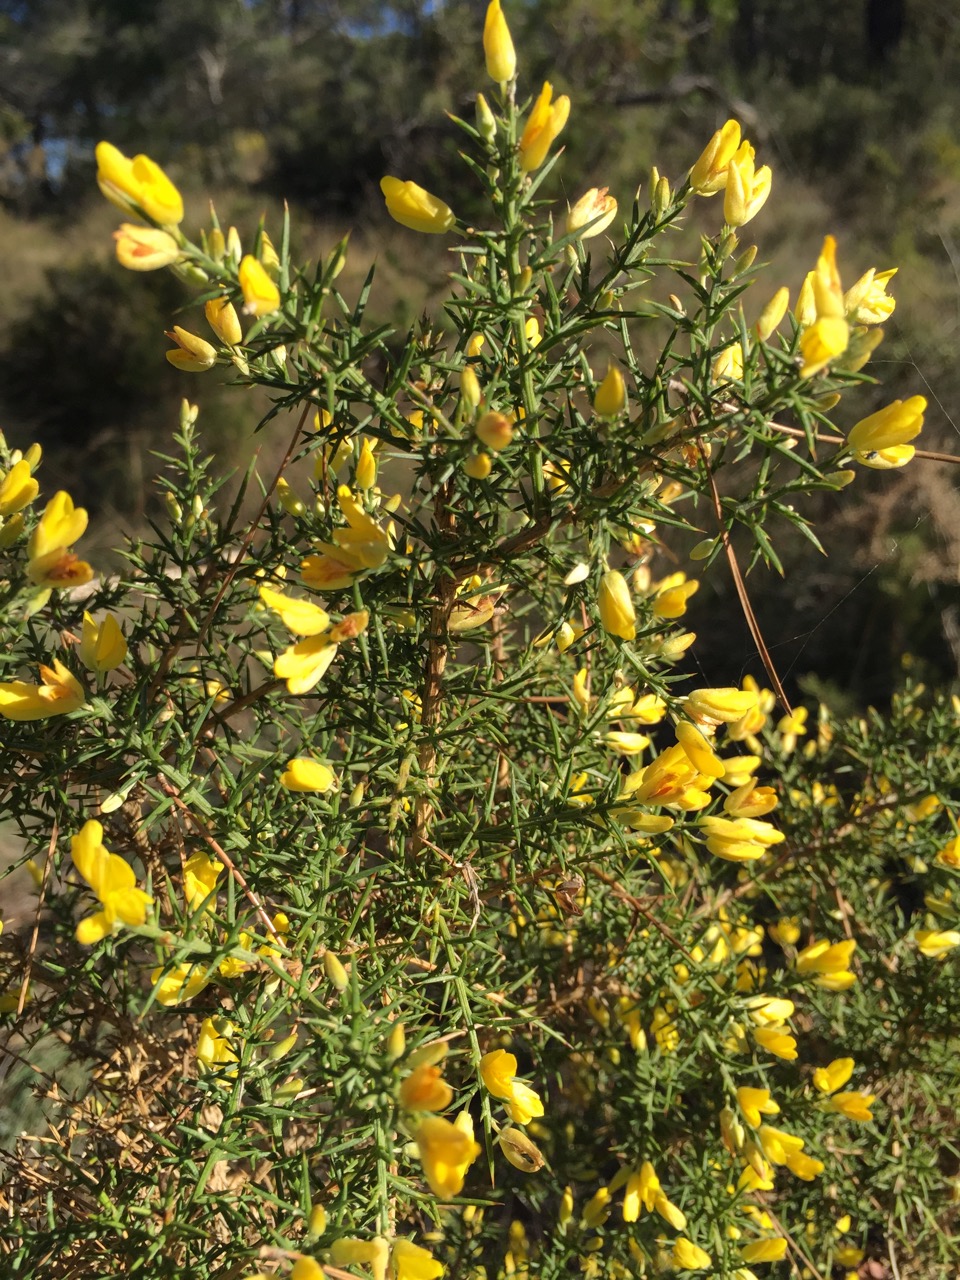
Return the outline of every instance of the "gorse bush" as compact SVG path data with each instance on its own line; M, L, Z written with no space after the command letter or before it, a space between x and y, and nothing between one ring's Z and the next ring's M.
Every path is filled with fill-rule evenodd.
M890 272L870 270L845 292L829 236L792 312L785 290L751 290L762 274L737 237L769 196L772 177L731 120L678 184L654 172L621 227L616 199L594 188L558 217L546 191L570 104L546 83L530 105L518 102L515 52L498 0L492 0L482 36L492 91L461 129L468 180L483 190L489 215L474 227L412 181L382 180L388 211L409 229L449 237L454 255L448 302L403 339L363 322L371 277L355 300L337 291L347 245L303 268L260 226L247 247L214 219L197 244L184 237L180 194L153 161L98 147L100 188L132 218L116 233L119 262L136 270L169 269L195 285L211 329L205 337L174 325L167 359L188 373L225 365L273 398L263 428L286 437L278 473L233 484L204 450L195 408L185 402L163 481L169 519L125 548L126 572L101 579L75 551L88 517L61 491L38 514L37 449L4 452L0 494L4 646L2 800L35 875L37 906L4 935L5 1095L20 1117L2 1160L5 1276L375 1277L626 1276L692 1272L748 1280L759 1266L798 1276L939 1275L956 1251L957 1152L948 1101L957 1089L956 879L959 705L909 688L887 719L811 723L775 686L704 687L684 617L703 572L738 568L777 563L777 528L807 528L803 496L850 485L858 466L899 467L911 459L925 401L896 402L838 436L825 415L857 382L891 310ZM671 238L690 202L714 196L718 229L693 264L670 256Z

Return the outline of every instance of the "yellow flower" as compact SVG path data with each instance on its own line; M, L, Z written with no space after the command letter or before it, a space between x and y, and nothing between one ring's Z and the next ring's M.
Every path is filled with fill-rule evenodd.
M496 411L489 411L481 415L474 428L477 437L486 447L494 452L499 452L508 446L512 441L514 434L513 424L508 416Z
M736 1092L738 1104L749 1124L756 1128L762 1124L762 1115L774 1115L780 1113L780 1107L771 1097L769 1091L765 1089L749 1087L739 1087Z
M651 1163L646 1160L638 1171L631 1172L627 1179L623 1208L623 1218L625 1222L633 1222L638 1219L641 1207L648 1212L653 1212L657 1197L660 1193L660 1182Z
M399 1100L402 1106L411 1111L440 1111L449 1106L453 1099L453 1091L447 1082L443 1080L441 1067L433 1064L423 1063L413 1069L407 1077L401 1082L398 1093Z
M796 1176L806 1181L810 1181L823 1172L824 1167L821 1161L811 1157L802 1152L792 1152L787 1155L786 1164L788 1169Z
M230 1038L236 1035L237 1028L227 1018L213 1018L207 1017L201 1024L196 1050L196 1055L200 1068L205 1071L211 1071L228 1064L235 1063L239 1060L230 1043ZM237 1074L235 1070L230 1074Z
M611 1193L609 1187L601 1186L584 1206L580 1220L590 1229L595 1229L606 1221L610 1214L609 1204Z
M785 1165L790 1155L802 1151L805 1141L799 1137L767 1125L761 1125L758 1131L758 1138L765 1157L769 1162L775 1165Z
M331 1259L336 1266L353 1265L369 1266L375 1280L385 1280L389 1257L389 1246L387 1240L377 1235L369 1240L343 1237L333 1242L331 1249ZM299 1277L291 1276L291 1280L299 1280ZM304 1280L312 1280L312 1277L304 1277Z
M319 590L333 590L350 586L357 575L367 570L378 569L384 564L392 544L390 532L382 528L363 508L362 504L346 485L338 487L338 501L348 526L334 529L332 543L317 543L320 554L306 557L301 564L301 572L305 583Z
M935 959L940 958L956 947L960 945L960 932L953 930L940 931L932 930L918 930L914 936L917 947L924 956ZM0 713L3 713L2 705L0 705Z
M694 722L704 725L715 726L724 723L734 723L757 706L758 695L755 691L748 689L741 690L734 687L719 687L696 690L684 698L684 709Z
M309 758L296 758L287 762L286 768L280 778L281 785L288 790L299 792L327 792L337 785L337 777L329 765Z
M625 640L634 640L636 633L636 614L629 587L623 575L616 571L608 571L602 576L597 598L597 602L602 626L607 633Z
M759 1046L775 1056L787 1061L794 1061L797 1057L797 1041L786 1026L771 1025L771 1026L756 1027L753 1031L753 1037Z
M290 1273L290 1280L326 1280L326 1271L314 1260L304 1256L299 1258L294 1265ZM248 1280L271 1280L270 1277L253 1276Z
M302 636L315 636L325 632L330 628L331 622L330 616L318 606L309 601L286 596L281 592L264 586L259 589L260 598L266 606L278 614L290 631Z
M664 750L646 767L627 776L619 799L641 804L675 806L687 811L704 807L710 801L707 789L714 779L700 774L679 743Z
M136 271L152 271L171 265L182 257L179 245L174 237L164 230L125 223L114 233L117 261L125 268Z
M818 940L799 952L796 961L797 972L804 976L813 975L816 985L826 989L837 991L843 990L854 984L856 977L849 969L850 962L857 943L853 939L831 944L826 940Z
M516 72L516 55L511 35L501 8L500 0L490 0L486 13L483 34L483 44L487 72L491 79L502 84L514 79Z
M76 869L91 888L100 902L102 910L80 922L76 931L77 941L88 946L110 934L118 923L134 926L145 924L148 906L154 901L146 892L137 888L134 871L123 858L108 851L103 844L103 827L98 821L92 819L87 821L71 842L71 854Z
M772 997L765 995L758 995L747 1001L747 1006L751 1020L758 1025L779 1024L784 1022L794 1014L795 1006L793 1001L782 997Z
M206 901L206 910L212 910L215 904L213 897L219 876L224 868L219 862L209 857L205 851L200 850L191 855L184 865L184 899L189 909L196 910Z
M244 309L245 314L261 317L268 315L279 309L281 300L279 290L261 262L254 255L247 254L241 260L238 271L238 277L244 300Z
M228 346L235 346L241 343L243 336L239 318L235 308L226 296L220 296L206 301L204 308L205 317L218 338Z
M165 331L165 335L176 344L176 348L165 353L168 362L181 371L198 373L206 371L213 367L217 358L217 351L210 343L179 326L175 326L171 331Z
M474 1139L472 1124L468 1113L463 1113L454 1124L438 1116L427 1116L421 1122L415 1134L416 1143L427 1181L436 1196L447 1199L460 1193L468 1168L480 1153L481 1149Z
M182 198L178 190L159 166L145 155L137 155L131 160L110 143L103 141L96 146L97 181L101 191L107 199L126 212L137 214L144 213L150 220L163 225L178 225L183 219L184 211Z
M396 1239L392 1247L391 1258L394 1280L435 1280L443 1274L444 1266L439 1262L425 1249L405 1239Z
M507 1108L515 1124L528 1124L532 1118L544 1116L543 1104L537 1093L526 1085L516 1080L517 1059L513 1054L498 1048L481 1057L480 1074L485 1086L491 1094L508 1102Z
M671 1259L676 1268L688 1270L705 1270L713 1265L711 1256L688 1239L681 1236L674 1243L671 1253Z
M828 1105L830 1109L842 1115L846 1118L855 1121L868 1122L874 1119L869 1107L875 1099L875 1095L865 1094L855 1091L842 1091L834 1094L829 1100Z
M615 418L623 412L627 404L626 388L622 374L616 366L611 365L596 391L594 402L594 410L600 417Z
M67 548L82 536L87 527L88 517L85 508L75 508L72 499L65 491L59 491L48 502L37 526L31 535L28 545L28 554L31 560L40 559L55 551Z
M691 763L699 773L711 778L723 777L725 773L725 764L714 752L705 736L689 721L681 721L676 725L675 730L678 741Z
M729 380L742 381L744 368L743 348L740 342L736 342L723 347L715 358L711 367L711 380L715 385Z
M566 222L566 234L578 232L578 239L584 240L601 234L610 224L616 215L618 206L616 199L608 194L608 188L593 188L588 190L569 210Z
M759 212L769 195L772 182L772 174L768 165L755 169L755 149L748 143L744 141L728 164L724 204L724 217L728 226L739 227L746 224Z
M707 834L706 846L708 851L721 858L735 862L751 861L760 858L770 846L785 839L784 835L770 824L750 818L727 819L716 816L708 816L701 819L699 825Z
M412 181L403 181L391 175L381 179L380 186L386 201L387 211L393 219L408 229L430 234L443 234L454 226L456 218L448 205Z
M741 1252L741 1256L744 1262L750 1264L762 1262L772 1262L781 1260L787 1253L787 1240L782 1237L773 1237L756 1241L744 1246Z
M90 613L84 611L81 638L78 650L79 656L88 669L102 674L118 667L124 660L127 654L127 644L116 618L109 613L98 626Z
M820 371L846 350L850 339L850 328L845 315L845 306L840 278L836 263L836 240L828 234L825 238L815 270L808 275L798 300L797 313L803 330L799 349L803 358L800 375L807 378Z
M181 964L165 971L162 966L151 970L151 981L154 985L154 997L157 1003L163 1006L173 1006L190 999L207 986L210 980L210 971L196 964Z
M22 458L0 480L0 517L4 517L20 511L35 499L39 491L39 483L31 476L32 469L28 459Z
M830 1094L842 1088L850 1079L855 1065L854 1059L849 1057L833 1060L825 1067L817 1068L814 1073L813 1080L814 1085L821 1093Z
M73 675L58 659L54 659L52 668L41 665L39 669L42 682L40 686L21 681L0 682L0 717L16 721L30 721L70 713L86 703L84 689Z
M654 586L655 596L653 604L653 612L656 617L671 620L681 617L686 611L688 599L699 589L699 582L695 580L688 580L682 571L668 576Z
M519 143L521 168L526 172L533 172L542 165L553 142L565 126L569 115L570 101L566 95L562 95L554 103L552 84L545 82L529 116Z
M726 187L728 179L728 168L741 143L741 128L736 120L730 119L712 137L690 172L690 182L694 191L703 196L712 196Z
M878 273L875 268L871 268L844 294L844 305L849 323L856 325L873 325L882 323L892 314L896 305L895 299L889 296L886 291L888 285L898 268L889 269Z
M848 444L858 453L882 452L893 447L904 445L918 435L922 428L927 402L923 396L915 395L905 401L897 400L875 413L859 421L848 434Z
M789 302L789 290L785 287L780 287L763 309L754 327L754 331L761 342L766 342L777 328L785 315Z

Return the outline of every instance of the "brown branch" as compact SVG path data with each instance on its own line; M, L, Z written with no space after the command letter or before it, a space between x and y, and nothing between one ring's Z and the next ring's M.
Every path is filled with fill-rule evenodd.
M713 505L719 532L743 613L758 652L778 698L788 714L792 714L792 709L760 630L724 519L722 506L714 475L702 443L698 439L697 447L710 484Z

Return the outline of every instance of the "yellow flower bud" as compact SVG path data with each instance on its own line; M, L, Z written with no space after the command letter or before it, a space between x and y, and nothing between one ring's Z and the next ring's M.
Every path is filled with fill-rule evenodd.
M601 417L613 418L619 416L625 409L627 402L626 388L622 374L616 366L611 365L597 390L594 400L594 410Z
M783 319L789 304L789 290L785 287L780 287L763 309L754 327L755 332L761 341L767 341Z
M4 517L20 511L35 499L39 491L38 482L32 477L30 462L24 458L14 464L8 473L0 479L0 517Z
M281 785L287 790L301 792L316 792L323 793L334 789L337 784L337 777L329 765L309 758L296 758L288 761L286 769L280 778Z
M479 480L486 479L492 468L492 461L489 453L481 452L467 458L464 464L464 472L472 479Z
M85 611L83 615L82 634L78 650L81 660L87 668L101 674L114 669L124 661L127 653L127 644L116 618L109 613L98 626L91 614Z
M636 635L636 614L629 587L623 575L617 571L608 571L602 576L597 601L602 626L607 633L625 640L633 640Z
M182 220L185 213L180 193L161 168L145 155L137 155L131 160L109 142L101 142L96 146L97 181L103 195L124 211L138 214L142 211L152 221L166 225L178 225Z
M507 415L494 411L487 411L478 421L475 428L476 437L488 448L495 452L501 451L511 443L514 433L513 425Z
M477 131L484 142L490 145L496 136L496 120L483 93L477 93L475 115Z
M487 72L491 79L502 84L514 79L516 72L516 55L511 35L501 8L500 0L490 0L486 13L483 34L483 44Z
M339 992L344 992L349 985L349 974L336 954L327 949L323 958L325 972L328 979Z
M280 305L280 292L261 262L250 254L243 257L238 270L239 281L244 298L244 313L258 317L262 317L277 311Z
M461 400L468 410L475 410L481 401L481 391L478 378L472 366L468 365L462 371L460 380Z
M394 220L409 229L430 234L443 234L455 225L455 216L448 205L412 181L403 181L390 175L381 179L380 185L386 201L387 211Z
M224 343L229 346L235 346L241 343L243 335L238 315L233 305L224 295L207 301L204 308L205 317L216 335Z
M722 128L715 133L690 172L690 180L693 190L702 196L711 196L724 189L727 183L728 166L740 147L741 131L739 123L732 119L726 122Z

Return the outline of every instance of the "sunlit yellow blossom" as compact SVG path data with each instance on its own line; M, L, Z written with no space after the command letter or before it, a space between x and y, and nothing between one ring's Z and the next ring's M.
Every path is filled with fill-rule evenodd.
M323 1268L315 1260L302 1256L295 1262L290 1274L290 1280L326 1280L326 1274ZM253 1276L248 1280L273 1280L269 1276Z
M755 150L748 142L743 142L728 164L724 203L724 217L728 226L737 227L744 225L755 217L768 198L772 183L772 174L768 165L755 169Z
M639 754L651 744L651 739L646 735L637 733L614 731L609 731L603 735L603 744L625 755Z
M566 95L562 95L554 101L552 84L545 82L528 118L519 143L521 169L531 173L543 164L553 142L565 126L569 115L570 101Z
M635 803L674 806L687 810L701 808L710 801L706 789L714 780L699 773L679 743L665 749L647 767L628 776L620 797Z
M37 560L59 550L68 548L82 536L87 527L88 517L85 509L75 507L70 495L64 491L58 491L48 502L37 526L31 535L28 545L29 560Z
M625 578L618 571L612 570L603 574L597 596L597 603L600 615L601 624L607 633L625 640L634 640L636 633L636 614L630 590Z
M506 83L513 79L516 73L516 55L510 31L501 8L500 0L490 0L486 13L483 32L483 44L487 74L497 83Z
M608 1219L610 1212L609 1204L611 1197L610 1187L601 1186L587 1202L584 1206L581 1219L584 1225L592 1230L602 1225Z
M261 318L279 310L281 298L278 288L263 265L255 256L247 254L242 258L238 271L238 277L244 300L244 313Z
M482 1150L473 1137L472 1124L460 1124L461 1116L455 1124L437 1116L426 1116L416 1130L415 1139L426 1178L434 1194L444 1199L458 1195L462 1189L467 1170Z
M756 1129L763 1123L761 1116L774 1115L780 1113L780 1107L771 1097L769 1091L765 1089L744 1086L737 1089L737 1101L748 1123Z
M91 818L71 840L71 855L76 869L93 891L102 906L99 912L81 921L76 930L77 941L85 945L91 945L111 933L117 924L136 926L145 924L148 906L154 901L146 892L136 887L136 878L132 867L120 856L109 852L103 844L103 826Z
M850 328L845 316L845 305L836 258L836 242L833 236L826 236L816 267L808 276L798 302L798 316L802 329L800 349L803 360L800 372L803 377L812 376L846 351L850 336Z
M52 669L41 664L39 671L42 683L37 685L17 680L0 683L0 717L16 721L30 721L70 713L85 704L85 693L82 686L76 678L58 659L54 659Z
M498 1048L481 1057L480 1073L485 1086L493 1095L506 1101L511 1118L516 1124L527 1124L531 1119L545 1115L543 1105L537 1093L515 1078L517 1060L514 1054Z
M741 862L750 861L760 858L769 847L784 840L785 835L768 823L748 818L729 819L711 815L700 820L699 825L707 835L706 846L709 852L728 861Z
M206 371L213 367L217 358L216 348L205 340L179 326L175 326L171 331L165 331L165 335L176 344L176 348L165 353L167 361L181 371L198 373Z
M796 1176L805 1181L811 1181L822 1173L824 1168L823 1163L819 1160L809 1156L805 1152L789 1152L786 1161L787 1168Z
M180 964L171 969L166 970L161 966L152 970L150 976L151 981L154 985L154 998L157 1003L164 1006L173 1006L190 999L207 986L210 980L210 971L202 966L194 964Z
M790 1155L802 1150L804 1146L804 1139L782 1130L763 1124L758 1131L758 1136L765 1158L775 1165L782 1165L786 1164Z
M916 944L921 953L928 958L936 959L945 955L960 944L960 931L952 930L941 931L933 930L918 930L914 936ZM0 706L0 713L4 712L2 706Z
M794 1014L795 1008L794 1002L786 998L757 995L747 1002L750 1019L758 1025L776 1024L783 1023Z
M593 188L588 190L569 210L566 222L566 233L579 232L578 239L589 239L602 233L610 224L616 215L618 206L616 199L608 194L608 188Z
M281 592L263 585L258 592L264 604L278 614L290 631L302 636L315 636L327 631L332 623L328 614L318 606L309 601L287 596Z
M25 458L15 463L7 473L0 478L0 517L5 517L20 511L35 499L39 491L39 483L33 478L30 462Z
M274 660L274 674L277 678L286 680L288 692L296 695L309 692L324 674L335 657L338 644L344 640L354 638L365 630L369 619L369 611L363 610L347 616L324 633L307 637L287 649Z
M306 557L301 565L301 572L305 583L319 590L331 590L350 586L357 575L369 570L378 569L384 564L392 544L391 534L364 510L362 503L347 485L340 485L337 491L338 503L348 524L334 530L331 543L316 543L320 554Z
M880 272L871 267L844 295L844 305L849 323L856 325L874 325L882 323L893 313L896 305L895 299L887 293L887 287L897 271L897 267Z
M337 783L336 775L329 765L310 758L296 758L288 761L285 771L280 775L280 783L287 790L298 792L315 792L324 793L334 788Z
M435 1280L443 1274L444 1266L431 1255L429 1251L405 1239L396 1239L391 1250L391 1261L394 1280Z
M633 1222L638 1220L641 1207L648 1212L653 1212L657 1197L661 1190L659 1180L651 1163L646 1160L639 1170L631 1172L627 1179L623 1205L623 1221Z
M391 217L406 228L429 234L443 234L455 225L455 216L448 205L412 181L403 181L391 175L381 179L380 186L385 198L387 210Z
M98 673L105 673L118 667L125 659L127 652L127 644L115 615L107 614L99 625L90 613L85 611L83 615L82 632L78 652L82 661L87 668Z
M842 1091L834 1094L829 1098L828 1105L829 1109L851 1120L863 1122L870 1122L874 1118L870 1110L871 1105L875 1099L875 1095L862 1093L858 1091Z
M671 1253L671 1258L675 1268L698 1271L707 1269L713 1265L711 1256L701 1248L685 1237L680 1236L674 1243Z
M622 373L615 365L611 365L597 389L594 399L594 410L600 417L611 418L619 416L624 410L627 404L626 388Z
M743 377L744 365L743 349L741 343L737 342L723 347L715 358L711 367L711 381L716 384L731 380L741 381Z
M236 1036L237 1028L228 1019L220 1017L214 1018L208 1017L202 1021L196 1048L196 1057L202 1070L211 1071L239 1061L238 1057L231 1044L231 1039Z
M453 1099L453 1091L449 1084L443 1080L441 1067L433 1064L423 1063L412 1070L400 1084L398 1095L401 1105L409 1110L418 1111L440 1111L449 1106Z
M661 1192L656 1197L654 1203L654 1211L675 1230L680 1231L686 1229L687 1223L686 1215Z
M215 891L218 879L223 870L222 864L218 861L210 858L206 851L200 850L190 856L184 865L183 893L186 904L192 910L196 910L206 901L208 909L213 909L214 902L211 896Z
M842 1088L850 1080L855 1064L854 1059L849 1057L832 1060L826 1067L817 1068L814 1073L813 1080L814 1086L822 1093L830 1094Z
M690 721L679 721L675 729L677 739L691 763L699 773L711 778L723 777L725 770L724 764L712 749L709 742L699 730Z
M749 1264L764 1262L772 1262L781 1260L786 1254L788 1246L786 1238L780 1237L772 1237L767 1239L758 1240L743 1247L741 1251L741 1258Z
M97 181L103 195L114 204L126 212L138 214L142 211L150 220L165 225L178 225L182 220L185 213L180 193L161 168L147 156L140 154L131 160L110 143L103 141L96 146Z
M787 1061L794 1061L797 1057L797 1041L786 1026L770 1026L756 1027L753 1031L753 1037L759 1046L775 1056Z
M653 612L656 617L666 619L680 618L686 611L688 599L699 589L699 582L695 580L688 580L682 571L668 576L654 586Z
M778 796L772 788L758 786L752 778L748 783L742 785L725 798L724 811L737 818L759 818L772 811L778 806Z
M749 689L742 690L734 687L719 687L696 690L688 695L684 701L684 710L696 723L715 726L724 723L733 723L757 705L758 695Z
M731 118L712 137L690 172L690 183L695 192L703 196L712 196L726 187L728 179L728 167L741 144L741 128L739 122Z
M390 1256L390 1247L387 1240L380 1236L376 1236L368 1240L348 1237L342 1237L334 1241L330 1250L331 1261L338 1267L358 1265L369 1268L375 1280L385 1280ZM311 1276L303 1280L314 1280ZM321 1274L327 1274L321 1269Z
M875 413L859 421L848 434L848 444L859 453L880 452L893 447L903 445L917 436L921 432L927 401L923 396L915 395L904 401L896 400Z
M856 977L848 968L856 947L856 940L846 940L842 942L831 944L826 940L818 940L799 952L796 961L797 972L804 976L814 976L815 984L830 990L841 991L854 984Z
M165 230L124 223L114 234L117 261L127 269L138 271L152 271L171 265L181 257L181 251L176 239Z

